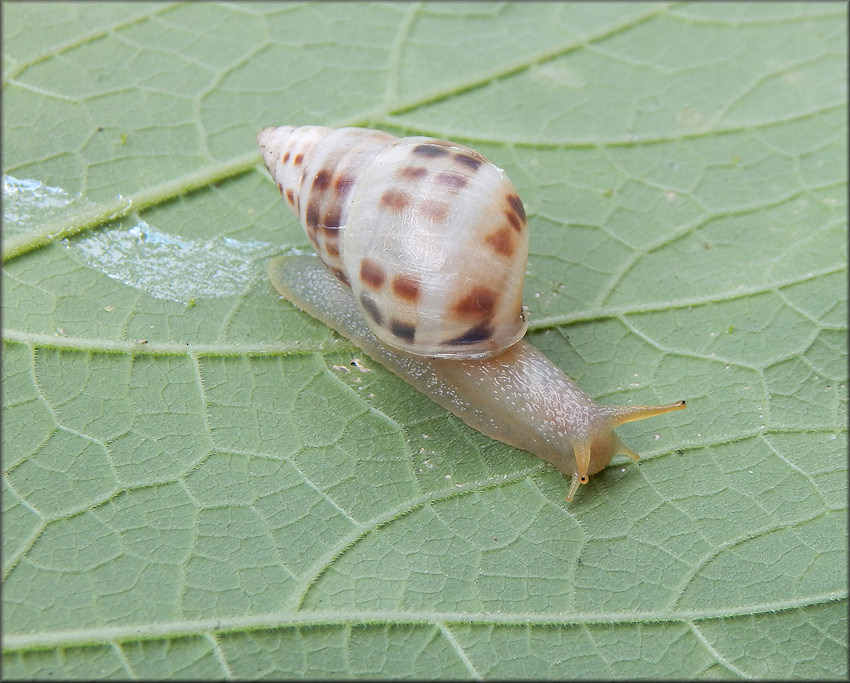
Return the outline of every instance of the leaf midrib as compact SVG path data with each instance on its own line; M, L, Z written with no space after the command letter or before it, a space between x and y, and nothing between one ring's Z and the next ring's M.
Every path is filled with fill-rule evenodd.
M213 633L217 635L293 627L372 625L390 625L545 626L633 625L640 623L686 623L798 610L845 599L846 591L831 591L791 600L763 603L757 606L747 605L721 610L702 610L682 611L676 614L662 611L652 611L543 615L539 613L394 611L383 610L272 612L244 617L216 617L208 619L176 621L54 631L43 631L36 634L4 634L4 653L67 647L187 637Z

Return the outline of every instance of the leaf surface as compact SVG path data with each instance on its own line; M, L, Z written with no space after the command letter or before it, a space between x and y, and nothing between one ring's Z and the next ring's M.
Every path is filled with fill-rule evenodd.
M300 4L6 3L3 26L4 74L3 455L3 664L10 678L524 678L847 677L847 437L846 8L844 4L474 3ZM533 233L525 291L533 342L603 404L688 401L688 410L619 430L644 461L617 459L566 505L566 479L544 462L474 431L277 296L264 275L269 256L309 244L259 162L255 132L267 124L366 125L401 134L439 136L472 146L506 170L522 195Z

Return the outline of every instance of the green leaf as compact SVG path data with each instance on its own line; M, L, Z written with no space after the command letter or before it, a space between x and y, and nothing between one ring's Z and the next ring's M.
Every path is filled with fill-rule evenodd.
M301 4L6 3L4 7L3 165L6 173L3 278L3 666L9 678L477 678L653 677L838 678L847 676L847 442L846 5L835 3L469 3ZM546 463L471 429L276 295L263 273L270 255L309 244L261 166L254 136L266 124L372 125L399 134L436 135L470 145L507 170L524 200L532 231L525 297L532 321L529 339L603 403L688 401L688 410L619 430L645 461L618 459L565 504L568 481Z

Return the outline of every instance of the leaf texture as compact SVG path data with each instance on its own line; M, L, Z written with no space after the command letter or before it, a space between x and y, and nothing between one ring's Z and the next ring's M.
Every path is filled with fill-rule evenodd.
M9 678L847 678L847 440L846 5L834 3L531 3L6 3L3 8L4 90L3 436L3 669ZM640 465L619 458L566 505L564 477L540 460L476 433L275 294L264 274L269 255L309 245L258 161L255 131L268 124L365 125L400 134L439 136L473 146L507 171L523 197L532 232L525 300L532 322L529 338L602 403L689 401L687 411L622 428L621 434L645 459Z

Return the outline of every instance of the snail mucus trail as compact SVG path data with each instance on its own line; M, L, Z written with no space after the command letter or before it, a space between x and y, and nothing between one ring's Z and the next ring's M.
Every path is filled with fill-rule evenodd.
M522 203L503 171L469 148L442 140L424 137L400 138L372 129L279 126L265 128L257 135L264 161L284 200L301 222L321 261L308 255L286 255L273 259L269 266L270 281L283 297L348 338L369 355L483 434L539 456L572 479L565 499L572 500L579 486L606 467L615 453L641 459L612 432L618 425L686 408L684 401L662 406L601 406L531 344L521 340L527 326L520 302L528 250L528 228Z

